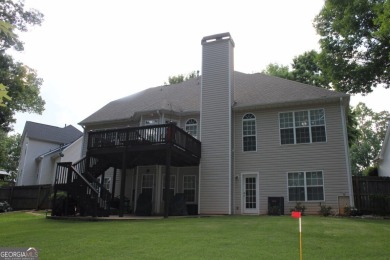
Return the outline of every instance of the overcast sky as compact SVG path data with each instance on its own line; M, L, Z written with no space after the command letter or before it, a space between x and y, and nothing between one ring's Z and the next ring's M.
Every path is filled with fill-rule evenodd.
M102 1L98 0L26 0L26 6L40 10L46 17L41 27L34 27L27 33L21 33L20 37L25 43L25 50L21 53L10 53L18 60L35 69L44 82L41 88L41 95L46 102L45 111L42 115L26 114L17 114L17 122L14 126L16 132L22 133L26 120L57 126L62 126L71 124L79 128L78 123L109 102L147 88L162 85L169 76L188 73L192 71L201 69L201 40L204 36L225 32L230 32L235 43L235 70L246 73L260 72L270 63L289 65L294 57L313 49L318 50L318 37L312 25L314 17L318 14L323 4L323 0L253 0L230 1L200 0L196 1L172 0L131 1L121 0ZM352 105L361 100L376 111L390 110L389 100L390 91L382 88L363 98L352 97Z

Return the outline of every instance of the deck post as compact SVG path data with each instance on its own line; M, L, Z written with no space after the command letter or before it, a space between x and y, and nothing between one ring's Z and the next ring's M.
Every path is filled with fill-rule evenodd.
M124 213L124 200L125 190L126 172L126 149L123 153L122 164L121 177L121 181L120 198L120 202L119 217L123 217Z
M70 185L71 189L74 189L73 185L71 185L72 183L72 176L73 172L71 167L72 165L71 163L67 163L67 181L66 183L69 188ZM70 192L68 188L67 192L65 204L65 216L68 216L68 207L70 198L69 194Z
M115 195L116 181L117 171L117 167L114 167L113 177L112 188L112 199L114 199Z
M171 160L171 156L172 150L171 152L171 147L168 143L168 147L166 151L166 163L165 182L165 186L164 195L165 199L164 208L164 218L168 218L169 212L169 206L170 200L171 198L169 197L170 181L170 176Z

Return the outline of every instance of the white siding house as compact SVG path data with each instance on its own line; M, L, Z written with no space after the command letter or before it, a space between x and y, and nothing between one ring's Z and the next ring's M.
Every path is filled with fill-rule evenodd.
M390 177L390 129L390 121L389 121L384 141L383 140L382 148L379 155L378 166L378 175L384 177Z
M54 184L54 180L56 163L60 161L75 162L81 158L82 138L82 133L71 125L61 128L27 121L22 136L21 157L20 157L16 184L17 186Z

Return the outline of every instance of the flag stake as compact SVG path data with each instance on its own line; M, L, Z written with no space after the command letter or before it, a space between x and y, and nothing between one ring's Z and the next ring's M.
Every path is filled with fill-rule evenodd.
M292 211L292 215L290 215L294 218L298 218L299 220L299 239L300 247L299 245L300 253L300 260L302 260L302 235L301 218L301 212L297 211Z
M301 217L299 217L299 229L300 245L300 260L302 260L302 237L301 222Z

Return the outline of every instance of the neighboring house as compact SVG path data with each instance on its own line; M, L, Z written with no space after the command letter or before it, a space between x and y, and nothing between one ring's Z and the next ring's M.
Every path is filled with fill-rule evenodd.
M145 204L149 205L151 214L167 214L168 206L164 201L167 194L182 194L190 212L201 214L268 214L275 207L286 214L300 201L305 205L307 213L318 214L321 205L331 206L336 213L348 205L353 206L353 200L346 125L346 110L350 104L348 95L259 73L249 74L234 71L233 55L234 43L229 33L207 36L202 39L202 76L177 84L150 88L130 96L113 101L79 123L85 128L83 151L87 158L91 170L99 165L105 170L99 173L105 180L106 187L123 201L129 200L130 208L136 211Z
M55 171L56 163L65 160L71 162L75 162L81 158L82 137L83 133L71 125L62 128L33 122L27 121L21 139L22 145L16 185L18 186L33 185L54 184Z
M390 177L390 129L390 121L389 121L386 133L385 138L382 144L382 148L378 157L378 175L384 177Z

